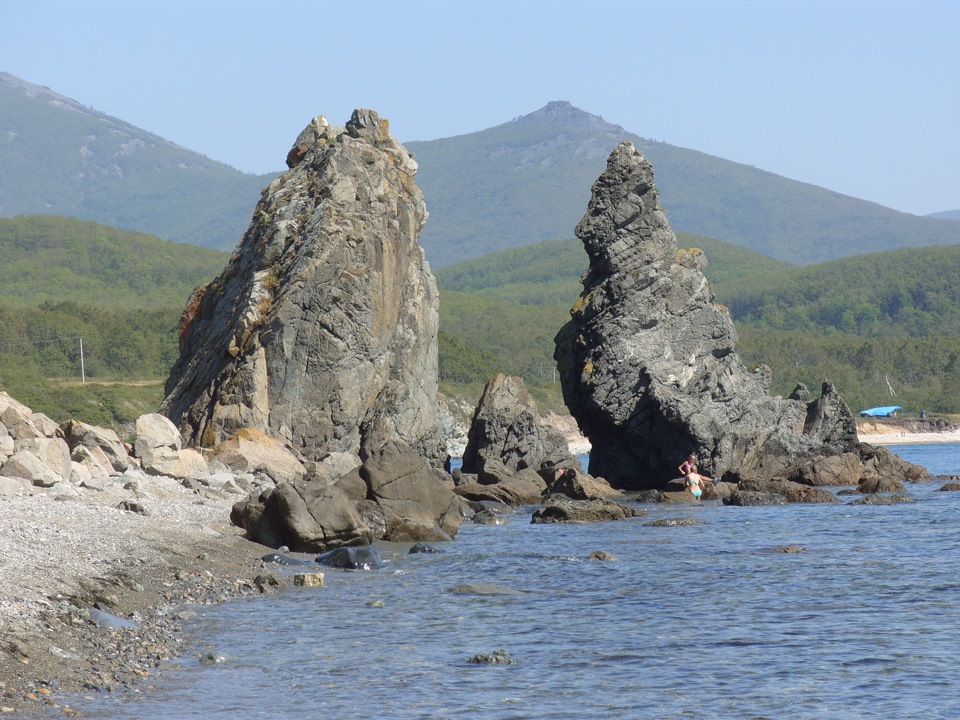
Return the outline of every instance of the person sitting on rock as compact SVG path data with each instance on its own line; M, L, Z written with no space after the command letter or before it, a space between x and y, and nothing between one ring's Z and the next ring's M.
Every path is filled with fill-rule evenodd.
M685 477L686 485L696 500L700 499L704 485L707 479L698 473L695 454L688 455L687 460L678 467L681 474Z

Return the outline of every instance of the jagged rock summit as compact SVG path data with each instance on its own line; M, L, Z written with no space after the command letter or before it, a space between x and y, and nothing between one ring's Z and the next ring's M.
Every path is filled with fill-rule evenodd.
M678 475L677 467L689 453L697 454L702 472L731 481L811 478L825 458L845 457L848 476L899 472L899 458L858 443L854 418L834 387L825 381L820 398L813 399L802 385L787 399L769 396L771 373L765 365L749 371L734 351L736 334L728 309L717 304L703 272L707 260L700 250L680 250L659 201L651 165L630 142L622 142L610 155L606 169L594 184L587 211L575 230L589 256L590 266L582 281L584 289L571 311L571 319L558 334L556 354L565 402L592 446L589 471L622 488L659 488Z
M286 160L289 169L264 191L249 227L223 273L191 298L180 322L180 356L167 381L161 411L178 425L188 445L213 447L243 428L261 431L286 443L308 462L337 451L359 455L362 446L372 453L389 442L404 442L434 465L446 459L437 405L437 363L438 289L417 239L428 216L422 195L414 181L417 165L402 145L390 135L387 121L371 110L356 110L344 129L330 125L322 116L313 120L298 137Z

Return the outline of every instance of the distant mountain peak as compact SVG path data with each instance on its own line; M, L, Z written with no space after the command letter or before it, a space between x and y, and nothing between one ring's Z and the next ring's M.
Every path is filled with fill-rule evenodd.
M558 101L550 101L543 107L529 114L521 116L513 120L512 123L519 124L560 124L588 128L600 128L612 130L623 130L618 126L609 123L599 116L591 114L572 105L569 101Z
M74 107L78 109L83 109L79 103L50 89L49 87L37 85L29 82L9 73L0 71L0 85L4 85L21 90L29 96L34 97L38 95L44 95L49 96L55 100Z

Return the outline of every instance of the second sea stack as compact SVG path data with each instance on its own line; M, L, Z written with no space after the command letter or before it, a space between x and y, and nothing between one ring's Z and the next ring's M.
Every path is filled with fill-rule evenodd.
M748 370L734 351L737 336L728 309L715 303L713 292L703 272L707 262L701 251L680 249L659 202L652 166L630 142L623 142L610 155L606 170L594 183L588 209L575 231L590 258L581 294L556 339L556 352L565 402L592 446L589 473L606 478L615 487L631 489L659 488L678 475L677 466L692 452L699 458L701 472L733 482L808 478L825 458L848 458L852 483L856 475L901 472L901 462L894 455L859 444L854 418L835 388L827 381L816 399L800 385L789 398L769 395L771 372L765 365Z

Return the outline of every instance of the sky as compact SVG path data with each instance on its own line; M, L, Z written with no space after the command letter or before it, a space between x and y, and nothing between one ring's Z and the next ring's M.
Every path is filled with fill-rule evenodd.
M563 100L643 137L701 151L917 215L960 208L960 0L483 0L186 0L0 0L0 69L248 173L279 172L298 133L318 114L341 126L356 107L372 108L389 120L392 133L402 142L439 139L479 131L533 112L552 100Z

